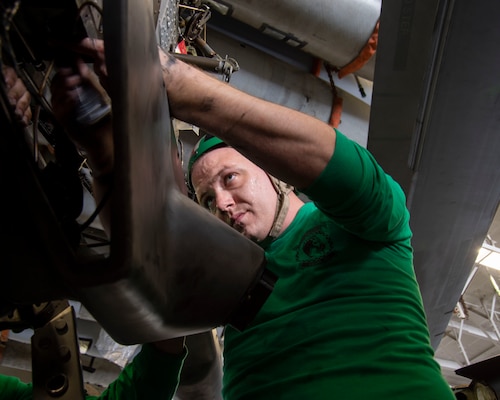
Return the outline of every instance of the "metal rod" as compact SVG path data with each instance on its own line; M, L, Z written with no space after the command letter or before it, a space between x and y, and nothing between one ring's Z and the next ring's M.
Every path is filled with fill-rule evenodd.
M466 365L470 365L470 363L469 359L462 342L462 335L464 320L461 320L460 324L459 333L457 340L457 341L462 352L466 361Z

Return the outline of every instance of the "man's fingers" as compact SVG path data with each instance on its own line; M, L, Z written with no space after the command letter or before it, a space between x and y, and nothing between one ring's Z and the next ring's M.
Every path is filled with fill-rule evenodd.
M78 86L82 84L82 77L74 72L74 70L70 68L61 68L52 80L52 86L56 91L58 90L63 91L63 89L73 88Z
M83 55L91 56L94 60L94 72L101 78L107 77L107 70L105 62L104 41L98 39L88 38L84 38L80 43L75 46L75 51L79 52Z
M71 111L78 98L77 88L81 83L81 76L72 74L72 69L61 69L53 78L51 86L51 100L53 108L57 118L62 121L66 121L70 117Z
M88 79L89 79L90 70L86 63L80 58L77 58L76 63L76 67L78 72L83 78Z
M89 38L85 38L73 47L74 50L82 54L97 57L101 57L102 54L104 54L104 42L99 39Z
M52 46L57 47L64 49L69 50L75 53L88 56L95 58L101 57L100 54L104 52L104 43L102 40L90 38L86 38L77 43L60 40L53 39L50 43Z
M17 75L14 69L11 67L4 66L2 71L4 75L7 92L7 96L10 103L13 107L16 118L25 126L29 125L32 115L30 107L31 97L23 82Z
M91 58L94 65L94 72L101 78L107 77L107 71L105 63L104 42L103 40L87 37L76 43L70 43L56 40L52 40L51 44L55 47L58 47L64 49L69 50L76 55L79 55L84 58L86 62L89 62Z
M15 107L15 113L18 117L18 118L22 119L27 116L27 111L30 111L30 104L31 98L30 94L26 91L20 96L22 97L19 97Z
M10 89L15 83L18 77L15 71L12 67L7 66L3 66L2 68L2 72L4 76L5 82L7 89Z

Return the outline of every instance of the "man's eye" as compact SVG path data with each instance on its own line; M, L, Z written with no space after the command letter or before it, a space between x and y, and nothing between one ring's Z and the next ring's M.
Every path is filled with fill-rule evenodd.
M234 173L230 173L226 175L224 179L226 184L227 184L233 181L236 175Z

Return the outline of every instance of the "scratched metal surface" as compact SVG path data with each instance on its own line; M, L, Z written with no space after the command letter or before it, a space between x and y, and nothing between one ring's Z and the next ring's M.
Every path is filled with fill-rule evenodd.
M113 190L111 263L122 278L109 284L83 289L79 295L81 301L114 339L123 344L144 342L205 331L209 328L225 324L263 269L264 258L263 251L256 245L218 220L186 197L175 179L175 141L171 130L167 99L163 86L152 13L147 4L140 0L111 0L105 2L103 15L111 98L113 102L113 121L115 133L116 181Z

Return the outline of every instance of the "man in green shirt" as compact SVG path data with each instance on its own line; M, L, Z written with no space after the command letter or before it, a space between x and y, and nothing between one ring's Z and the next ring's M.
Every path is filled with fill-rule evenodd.
M224 345L224 380L223 394L225 399L331 399L354 400L369 398L380 399L455 399L434 359L420 293L413 269L409 215L402 190L380 167L368 152L323 122L304 114L248 95L159 51L162 70L172 116L195 125L217 137L203 137L194 152L188 177L198 202L216 216L265 249L268 268L279 277L274 291L249 327L242 332L227 328ZM102 126L89 140L72 136L86 152L96 177L97 193L104 193L113 174L113 143L111 126ZM77 100L73 88L87 78L83 66L79 72L61 70L53 95L54 110L61 121L67 121L68 111ZM95 58L97 70L104 71L103 43L83 43L81 50ZM291 189L292 185L312 200L305 205Z

